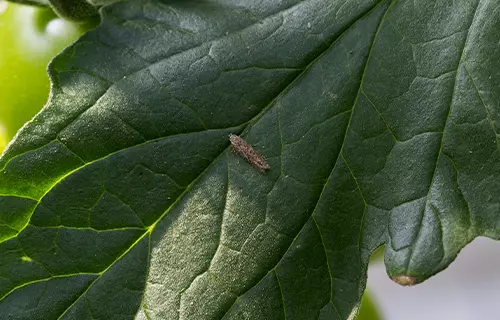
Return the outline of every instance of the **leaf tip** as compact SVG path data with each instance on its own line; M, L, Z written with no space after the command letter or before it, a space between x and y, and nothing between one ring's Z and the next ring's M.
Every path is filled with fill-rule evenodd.
M402 286L412 286L418 283L418 282L417 278L413 276L403 275L392 276L391 278L393 281Z

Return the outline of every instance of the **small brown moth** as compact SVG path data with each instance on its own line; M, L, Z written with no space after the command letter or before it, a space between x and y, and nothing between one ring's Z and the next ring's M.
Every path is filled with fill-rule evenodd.
M262 172L263 172L267 169L270 169L270 165L266 162L263 156L253 149L253 147L240 137L230 133L229 138L233 150L240 155L246 159L253 167Z

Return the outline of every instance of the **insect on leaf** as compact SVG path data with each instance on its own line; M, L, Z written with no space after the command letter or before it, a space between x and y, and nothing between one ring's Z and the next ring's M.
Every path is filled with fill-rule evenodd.
M238 136L233 134L229 134L229 139L231 143L232 149L237 153L243 157L255 168L262 172L263 172L267 169L270 169L270 165L266 161L264 157L259 153L248 143L245 140Z

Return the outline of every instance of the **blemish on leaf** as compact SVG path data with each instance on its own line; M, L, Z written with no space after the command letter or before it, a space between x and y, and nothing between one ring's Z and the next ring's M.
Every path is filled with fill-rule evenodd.
M400 276L394 276L391 278L392 280L400 285L405 286L412 286L418 283L417 278L412 276L402 275L398 275Z
M26 256L22 256L21 259L23 262L31 262L32 260L30 257Z
M230 133L229 138L233 150L240 155L246 159L253 167L262 172L263 172L267 169L270 169L270 165L266 162L264 157L256 151L255 151L253 147L240 137Z

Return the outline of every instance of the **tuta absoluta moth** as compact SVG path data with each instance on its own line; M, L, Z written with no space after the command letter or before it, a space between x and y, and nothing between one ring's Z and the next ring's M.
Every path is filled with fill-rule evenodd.
M256 151L255 151L253 147L240 137L230 133L229 138L233 150L247 160L253 167L262 172L263 172L267 169L270 169L270 165L266 162L264 157Z

